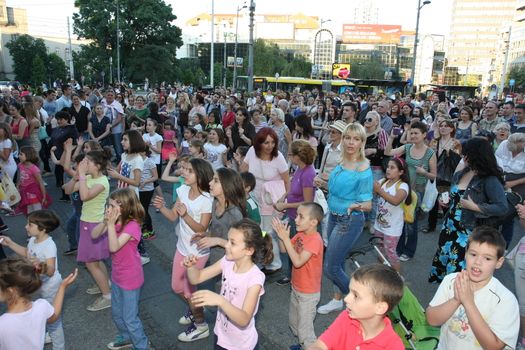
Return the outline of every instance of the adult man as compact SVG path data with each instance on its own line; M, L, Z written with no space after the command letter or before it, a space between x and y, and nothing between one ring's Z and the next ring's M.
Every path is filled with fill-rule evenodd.
M457 96L455 105L454 107L450 109L449 114L452 119L457 119L459 116L459 112L461 109L465 104L465 98L462 96Z
M488 131L493 132L497 124L501 122L505 122L505 119L497 116L498 110L498 104L494 101L488 101L485 106L483 114L483 119L479 123L479 130L484 130Z
M54 116L57 111L56 94L55 90L51 89L50 89L46 92L45 96L45 100L43 104L43 108L47 113L50 118L54 117Z
M295 129L295 125L294 118L289 112L289 103L286 99L281 99L278 104L278 108L282 110L284 112L285 116L285 123L288 127L291 133Z
M511 133L516 133L518 132L525 133L525 104L517 104L514 110L514 114L516 119L514 124L511 125Z
M105 108L105 115L110 119L111 123L111 128L113 144L116 156L117 163L120 162L122 151L121 139L124 128L124 117L123 119L124 111L122 105L117 101L115 99L115 94L114 90L108 90L105 95L105 99L101 102Z
M206 115L210 115L208 114L214 109L218 109L220 110L220 114L223 115L225 111L225 107L220 104L219 101L219 96L217 93L213 93L211 97L211 101L207 103L205 107L206 113Z
M61 89L62 91L62 96L58 99L56 101L57 107L57 111L61 111L65 108L70 108L72 104L71 96L72 92L72 88L70 85L64 84Z
M348 124L353 123L356 121L357 113L357 106L352 102L348 101L343 104L341 112L341 116L340 119L346 123Z
M393 127L393 121L389 115L388 116L389 108L389 102L387 101L384 100L380 101L377 108L377 112L380 114L381 118L380 124L382 129L383 129L389 134L390 134Z
M516 121L516 119L514 115L515 104L511 101L506 101L501 107L501 115L505 120L508 124L512 126Z
M84 91L82 90L81 89L78 93L78 96L80 100L81 105L87 108L91 111L91 104L87 101L87 97Z
M87 97L87 101L93 109L99 101L99 99L92 89L88 86L85 86L83 89L84 92L86 97Z

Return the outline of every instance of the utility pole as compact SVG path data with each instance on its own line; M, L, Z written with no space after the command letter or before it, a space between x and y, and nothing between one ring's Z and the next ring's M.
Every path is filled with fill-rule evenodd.
M74 79L74 67L73 62L72 47L70 29L70 20L68 15L67 19L68 35L69 59L69 65L70 75L70 79Z
M432 3L430 2L432 1L428 0L423 1L423 4L421 4L421 0L418 0L418 5L416 23L416 29L414 41L413 56L412 68L411 75L412 87L415 87L415 77L416 61L417 57L418 37L419 31L420 13L421 9L426 5Z
M211 37L210 46L211 44L210 51L210 83L211 87L214 87L214 35L214 24L215 26L214 19L214 0L212 0L212 4L211 25Z
M242 7L237 7L236 20L235 38L234 53L234 57L233 78L233 87L232 91L235 92L236 88L237 70L237 58L238 38L238 30L239 14L240 10L245 8L247 7L244 3Z
M509 56L510 46L511 33L512 27L509 27L507 41L505 47L505 54L504 63L503 65L502 72L500 80L500 85L499 90L497 96L503 93L505 84L505 80L507 72L508 56Z
M116 0L116 32L117 36L116 40L117 46L117 83L121 83L120 70L120 39L119 20L119 2L120 1Z
M248 74L248 91L249 93L253 92L253 87L254 65L254 26L255 0L250 0L249 14L250 18L249 33L249 41Z
M224 25L224 53L223 58L224 62L223 73L223 84L224 88L226 88L227 82L226 83L227 77L227 40L226 25Z

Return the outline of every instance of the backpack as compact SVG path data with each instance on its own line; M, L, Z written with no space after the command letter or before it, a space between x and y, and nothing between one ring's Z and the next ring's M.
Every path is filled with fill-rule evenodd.
M405 202L406 198L400 205L403 210L404 216L404 222L409 223L409 224L414 222L415 215L415 211L417 204L418 197L415 191L411 190L410 196L411 194L412 201L410 205L407 205ZM396 184L396 193L399 189L401 184L401 180L399 180ZM381 186L388 180L385 178L380 182Z

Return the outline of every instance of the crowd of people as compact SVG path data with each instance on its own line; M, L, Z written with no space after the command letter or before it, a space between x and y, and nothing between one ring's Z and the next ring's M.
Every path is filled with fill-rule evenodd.
M462 96L379 94L371 95L312 91L236 93L224 88L206 92L176 85L139 93L122 85L103 90L62 85L59 91L47 90L43 96L33 96L27 91L5 89L0 100L0 166L3 174L16 183L21 199L15 205L5 198L0 207L8 216L26 215L27 247L13 241L8 235L0 236L0 301L7 303L7 312L0 316L0 349L42 349L47 329L54 350L66 348L60 313L65 288L75 280L76 272L62 280L59 270L57 249L50 234L61 224L49 205L55 200L71 202L73 209L66 224L69 248L64 252L86 266L95 283L85 292L96 297L86 309L93 312L111 308L118 335L108 348L148 349L149 343L138 313L141 286L145 283L142 265L151 261L143 241L155 239L159 233L150 215L150 208L175 224L177 241L172 270L172 288L188 305L177 321L188 328L177 337L180 342L194 342L211 335L202 307L218 306L214 331L217 349L256 349L258 340L255 318L267 275L278 275L278 285L290 285L289 326L298 343L289 349L348 349L367 344L373 348L403 349L403 345L386 316L403 296L403 263L415 257L418 236L440 230L435 255L428 254L428 282L441 284L426 313L429 324L442 327L440 349L513 348L525 349L525 285L520 267L525 259L525 240L521 240L509 256L516 265L516 297L492 276L512 247L515 218L525 221L525 105L520 96L504 102ZM381 238L380 248L391 267L371 265L360 268L351 277L346 270L346 258L364 231ZM315 315L342 312L332 325L318 338L313 327ZM42 325L19 337L15 326L27 321L19 315L31 310ZM333 296L320 305L322 276L333 284ZM51 198L45 188L56 184L62 191L61 198ZM214 281L215 290L198 290L197 285L208 280ZM1 246L7 247L21 258L7 257ZM31 303L31 294L40 289L41 298ZM9 230L0 217L0 234ZM160 188L172 188L170 199ZM112 260L110 273L104 260ZM520 316L522 337L518 342Z

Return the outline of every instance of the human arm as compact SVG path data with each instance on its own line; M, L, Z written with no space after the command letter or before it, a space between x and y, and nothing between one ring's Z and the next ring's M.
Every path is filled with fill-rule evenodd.
M297 208L304 203L308 202L312 202L314 198L314 188L312 187L304 187L302 188L303 196L303 201L295 202L283 202L285 201L279 202L274 204L274 208L279 211L283 211L287 209L295 209Z
M295 249L290 238L290 228L287 223L282 223L278 218L274 217L272 221L272 227L277 234L279 238L282 242L287 252L292 263L295 268L299 268L303 266L311 258L313 254L309 250L303 249L299 254Z
M116 224L120 216L120 207L109 207L106 212L107 228L108 235L109 251L112 253L119 251L129 240L134 239L130 233L121 233L118 237L116 231Z
M111 134L111 125L109 122L106 126L106 128L103 134L102 133L99 137L95 138L96 141L100 141L105 138L109 135Z
M422 166L416 167L416 173L423 176L432 181L436 179L437 175L437 158L435 153L434 153L429 160L429 171L426 171Z
M402 156L405 152L405 146L403 145L399 147L394 149L392 148L394 140L397 136L393 135L393 130L388 139L388 141L385 148L384 153L387 156Z
M140 183L141 173L142 172L140 168L136 168L132 170L132 177L130 178L127 177L122 175L114 169L112 169L108 170L108 174L112 177L129 185L133 186L138 187Z
M154 166L149 170L151 171L151 175L147 180L143 181L140 182L139 186L141 189L147 184L152 183L158 180L158 174L156 166Z
M395 195L392 195L387 192L382 188L382 184L378 182L375 181L373 185L374 187L374 192L381 197L386 201L391 204L395 206L397 206L401 204L404 200L406 200L407 195L407 191L404 189L398 188L400 189L396 191Z
M197 257L193 255L184 258L184 261L182 262L183 266L187 268L187 273L188 279L192 285L196 285L208 280L222 273L221 260L214 263L214 264L203 269L198 269L194 266L197 262Z
M208 213L201 213L199 222L195 221L188 213L186 205L178 200L175 204L174 209L176 210L179 217L184 220L187 225L195 232L202 232L206 231L211 220L211 211Z
M37 167L37 170L33 172L32 173L35 180L38 185L39 185L42 196L42 204L45 205L47 201L46 196L46 188L40 172Z
M5 143L5 149L4 147L1 153L0 151L0 159L5 162L8 162L10 156L12 151L12 143L10 140L6 140Z
M93 131L92 123L90 120L88 123L88 133L91 139L95 141L98 141L98 139L94 136Z
M54 308L54 313L51 317L46 320L48 324L56 322L61 314L65 292L66 288L74 282L77 277L78 273L78 269L75 269L74 272L67 276L62 282L55 296L53 304Z
M470 193L466 193L460 201L462 207L475 212L479 214L483 217L500 216L506 213L507 207L507 202L503 186L499 180L499 179L494 176L488 176L483 179L484 183L484 190L482 196L473 191Z
M27 248L16 243L9 237L7 236L0 236L0 244L1 244L8 247L12 250L18 255L23 257L27 257Z
M86 201L90 200L94 198L98 195L104 190L104 186L100 184L96 184L90 188L87 185L87 179L86 175L88 166L86 157L79 163L78 167L79 179L77 184L74 189L79 191L80 198L82 201Z
M172 222L174 222L179 216L175 206L178 202L179 204L179 198L175 204L172 209L168 209L165 205L165 203L164 198L160 196L156 196L153 200L153 205L157 210L158 208L164 217L165 217Z
M91 233L91 238L94 239L95 239L103 235L107 230L107 221L105 218L104 221L98 224L93 229Z
M426 310L426 317L429 324L436 326L440 326L450 319L461 303L455 295L454 286L456 275L451 274L445 277L440 285Z
M179 181L180 178L177 176L172 176L170 175L170 171L174 163L177 159L177 154L175 153L171 153L170 155L169 153L169 158L168 162L163 171L162 175L161 180L174 183Z

